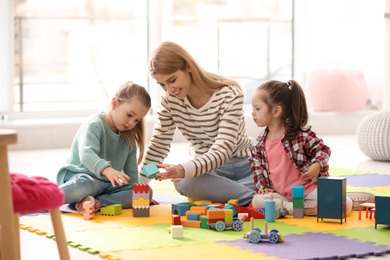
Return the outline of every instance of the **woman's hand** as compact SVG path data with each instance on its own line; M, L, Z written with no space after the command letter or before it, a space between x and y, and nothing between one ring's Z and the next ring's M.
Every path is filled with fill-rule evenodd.
M113 187L116 187L115 184L116 181L120 186L123 186L123 183L128 184L128 180L130 180L130 177L127 175L121 172L116 170L111 167L107 167L100 173L105 176L106 176L111 183Z
M185 171L182 165L164 164L157 164L157 167L161 169L161 168L165 170L165 172L161 172L155 175L160 178L158 180L172 179L170 180L173 182L179 182L180 180L181 179L185 177Z
M320 162L316 162L310 166L307 172L302 175L302 178L308 181L312 180L311 181L311 183L315 183L320 173L321 169L321 167Z
M264 188L260 190L259 189L258 194L264 195L265 194L272 193L275 191L272 189L268 188Z

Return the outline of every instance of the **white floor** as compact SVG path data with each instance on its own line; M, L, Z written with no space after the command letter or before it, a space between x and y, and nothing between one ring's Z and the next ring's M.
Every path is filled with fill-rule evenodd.
M68 149L45 150L33 150L13 151L12 148L9 152L9 167L11 172L17 172L32 176L43 176L54 182L56 181L56 174L58 170L67 158L69 151ZM361 152L357 144L355 136L349 135L341 136L321 136L326 144L332 148L332 155L330 161L330 166L341 167L349 169L368 171L381 174L390 174L390 162L380 162L372 161ZM54 241L27 231L21 230L21 237L22 259L27 260L50 260L59 259L56 245ZM187 144L179 143L173 143L171 152L166 161L173 163L178 163L190 158L186 154ZM103 259L96 255L92 255L74 248L69 247L71 258L76 260L81 259L85 260L94 259ZM390 259L390 255L379 257L368 257L362 259Z

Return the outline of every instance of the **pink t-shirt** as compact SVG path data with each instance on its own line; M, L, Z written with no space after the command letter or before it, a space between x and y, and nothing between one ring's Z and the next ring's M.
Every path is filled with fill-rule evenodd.
M265 149L268 161L268 168L275 192L285 196L291 200L292 200L292 186L305 186L305 196L316 188L317 188L317 183L311 184L311 181L308 181L302 178L302 175L296 167L293 162L285 151L282 143L281 138L271 140L265 140Z

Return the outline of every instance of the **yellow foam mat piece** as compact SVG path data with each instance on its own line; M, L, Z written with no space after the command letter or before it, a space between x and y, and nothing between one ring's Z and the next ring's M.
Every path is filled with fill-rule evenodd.
M189 260L212 259L242 259L249 260L253 259L260 260L276 260L281 259L276 257L268 257L264 254L260 253L254 253L250 250L243 250L237 247L232 247L226 244L210 243L200 243L192 245L185 245L168 247L138 250L126 250L115 252L110 251L106 252L102 252L98 255L109 260L116 260L123 259L121 260L136 259L150 259L169 260L184 259Z
M122 214L115 216L108 216L102 215L98 211L91 220L84 220L82 216L77 213L72 213L62 214L62 219L67 232L72 231L101 230L102 229L116 229L126 227L135 227L141 225L154 225L160 223L171 223L171 205L150 206L150 217L139 217L133 218L132 209L128 209L122 210ZM30 232L42 232L53 233L53 227L52 227L50 215L46 214L35 216L26 215L20 217L20 224L21 228L31 230Z
M347 220L346 223L344 218L341 225L340 223L340 219L328 219L324 218L322 222L319 217L317 224L317 216L306 216L301 219L297 218L293 218L293 216L288 216L282 219L276 220L282 222L291 225L295 225L299 227L305 227L311 230L326 231L333 231L343 229L353 229L357 227L371 227L375 224L375 220L370 220L369 218L365 219L365 211L362 211L361 216L362 214L361 220L358 220L359 211L352 211L350 215L347 216Z

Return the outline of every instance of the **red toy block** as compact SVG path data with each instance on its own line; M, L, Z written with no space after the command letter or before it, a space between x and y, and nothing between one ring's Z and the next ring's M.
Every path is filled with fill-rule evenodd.
M250 221L250 218L247 216L245 216L240 220L246 222Z
M145 193L149 193L149 189L150 189L149 185L145 183L133 183L133 191L136 193L140 193L144 192Z
M172 225L181 225L181 217L178 215L172 215Z

